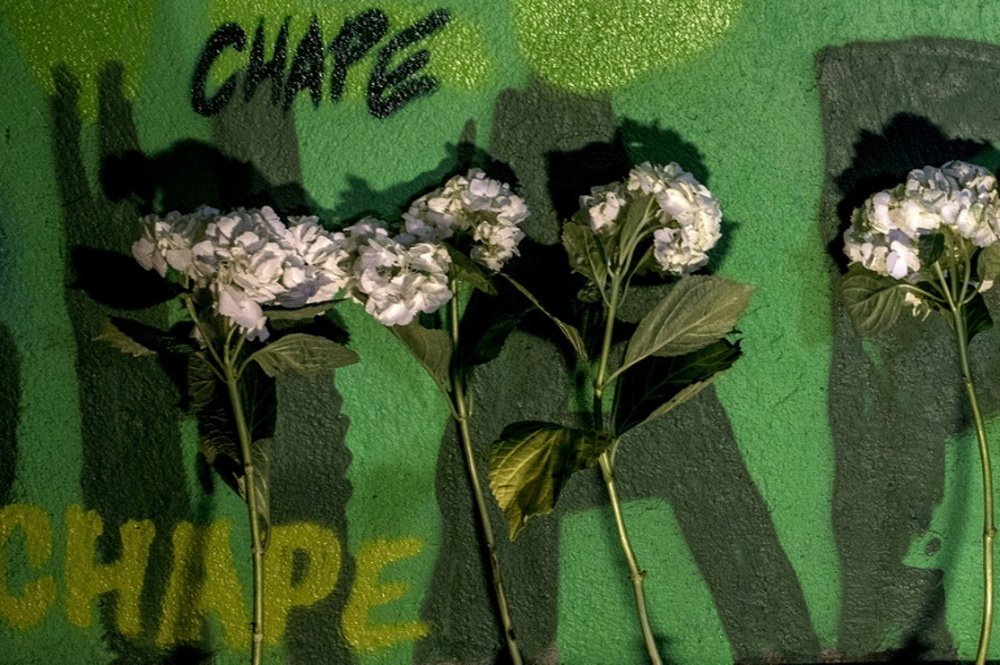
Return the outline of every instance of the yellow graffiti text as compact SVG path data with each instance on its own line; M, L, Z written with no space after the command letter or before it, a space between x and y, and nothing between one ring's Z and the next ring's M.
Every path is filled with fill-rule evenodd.
M164 603L164 612L157 641L160 646L168 646L177 643L195 643L204 637L203 618L214 615L223 631L223 643L229 649L245 649L248 644L246 611L230 545L230 524L226 521L220 521L198 529L188 522L180 522L173 531L174 561Z
M8 542L16 531L21 531L24 539L28 565L32 569L38 569L47 563L52 553L52 536L49 516L37 506L14 504L0 508L0 617L15 627L21 629L31 628L41 620L55 599L55 583L51 575L46 575L26 583L16 596L2 582L10 578L5 569L5 550Z
M65 575L67 586L67 617L73 625L84 628L89 627L92 621L92 605L99 595L112 592L117 594L116 613L116 628L124 635L137 635L141 627L141 615L140 602L150 546L155 536L155 527L150 520L130 520L120 527L121 554L117 562L100 564L94 562L97 541L104 529L102 520L95 511L84 511L78 506L69 506L66 517L67 539L65 563Z
M356 579L349 601L342 618L342 630L349 644L358 651L367 651L388 647L397 643L416 640L426 636L430 629L426 622L418 620L390 623L372 623L368 615L372 608L396 601L404 597L409 585L401 581L383 583L380 579L381 570L390 564L417 555L422 548L421 542L413 538L396 540L380 539L364 542L357 556Z
M64 576L66 617L70 624L82 628L92 627L97 601L106 594L114 594L114 629L127 636L149 635L159 649L208 642L232 650L245 650L249 645L249 587L242 583L233 548L232 525L226 519L199 526L182 520L171 531L172 559L162 599L159 625L144 627L140 602L148 573L150 551L157 529L151 520L128 520L118 530L114 561L101 560L98 544L106 526L98 513L73 504L66 511L66 548L62 571ZM265 642L272 647L282 643L289 617L297 609L314 605L332 594L341 576L343 547L335 532L321 525L301 522L272 526L264 570L265 594ZM45 569L53 565L53 533L50 516L40 507L13 503L0 508L0 620L19 630L36 626L56 602L57 579ZM404 599L410 587L405 581L382 581L383 570L389 565L418 555L423 543L415 538L363 540L355 557L355 580L339 625L348 644L357 651L371 651L426 637L430 626L418 619L383 622L372 620L372 610ZM338 617L330 617L331 627L338 625Z

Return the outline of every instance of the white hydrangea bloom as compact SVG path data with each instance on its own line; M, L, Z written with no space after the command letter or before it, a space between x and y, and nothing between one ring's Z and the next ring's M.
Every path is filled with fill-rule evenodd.
M961 161L951 161L940 168L928 167L912 171L907 180L905 191L907 199L913 208L919 208L923 214L937 218L937 227L943 225L953 228L960 236L970 240L979 247L988 246L997 240L1000 227L998 220L998 199L996 178L984 168Z
M428 241L444 240L453 236L457 230L466 230L462 194L468 187L468 179L462 176L456 176L447 181L444 186L418 198L412 202L408 210L403 216L406 232L418 239Z
M708 252L721 238L721 209L714 195L691 174L675 163L670 163L665 166L652 165L647 162L632 169L626 183L626 190L634 200L646 195L653 196L659 208L658 217L659 228L654 231L654 258L664 271L678 275L693 271L708 263Z
M287 302L280 303L287 307L292 307L324 302L332 299L347 285L351 275L350 269L352 259L346 234L342 232L329 232L324 230L315 216L296 218L290 218L287 239L293 250L302 258L308 274L307 288L301 290L297 297L303 303L294 305Z
M609 235L614 229L622 210L626 204L627 200L620 183L611 183L613 184L591 188L591 193L580 197L580 207L587 210L591 229L595 232Z
M219 314L228 317L245 332L250 339L266 339L265 317L261 305L301 306L313 294L312 283L303 255L296 252L290 241L288 230L271 208L265 207L259 210L240 209L220 216L206 227L205 239L193 247L194 267L209 280Z
M345 230L348 236L357 242L357 256L353 266L353 296L364 304L367 312L385 325L407 325L420 313L433 313L452 298L448 284L448 273L451 263L447 250L442 244L427 242L407 243L413 236L390 237L384 225L373 219Z
M874 194L852 215L852 225L844 232L845 252L851 260L876 273L914 283L924 278L918 247L920 238L946 229L980 247L988 246L997 240L1000 229L1000 210L995 177L983 168L962 161L952 161L939 168L929 166L911 171L905 184Z
M203 236L206 225L219 211L215 209L204 206L191 215L184 215L176 211L170 212L163 218L151 214L139 220L143 226L143 234L132 246L132 253L137 262L146 270L154 270L164 278L169 267L198 281L199 275L194 268L192 248Z
M432 242L449 238L460 233L470 233L476 243L471 253L472 258L496 273L507 260L518 253L517 246L524 236L519 226L529 214L523 199L515 194L506 183L487 177L482 170L473 168L465 175L456 176L448 180L444 186L415 200L404 215L406 233L419 240Z

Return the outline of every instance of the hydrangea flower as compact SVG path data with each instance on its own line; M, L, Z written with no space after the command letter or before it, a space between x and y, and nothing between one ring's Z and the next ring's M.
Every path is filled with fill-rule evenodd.
M363 304L367 312L385 325L407 325L420 313L433 313L452 298L448 278L451 261L446 247L439 243L420 241L410 234L390 235L386 224L379 220L368 218L344 230L348 249L355 253L350 284L352 298Z
M168 267L185 276L194 289L207 289L213 296L215 312L231 320L249 339L267 339L265 306L295 308L332 299L345 285L349 277L344 235L326 232L315 217L291 218L289 228L271 208L240 209L224 214L213 208L203 207L188 216L172 211L164 219L151 215L143 219L144 234L132 247L133 256L145 269L153 269L165 277Z
M145 270L155 270L162 277L166 277L168 267L197 280L198 274L193 268L193 260L192 247L203 237L205 226L220 211L203 205L194 214L184 215L176 211L168 213L164 219L154 214L148 215L140 220L143 227L143 234L132 246L132 255Z
M878 274L914 283L925 279L919 251L920 237L943 231L968 240L977 247L985 247L996 241L1000 232L1000 208L995 177L986 169L961 161L952 161L940 167L927 166L910 172L905 184L874 194L852 215L852 224L844 233L845 251L849 259Z
M345 288L350 278L350 268L351 254L346 236L343 232L330 233L321 227L315 216L288 219L290 224L286 238L293 250L302 258L308 272L308 280L309 288L301 292L302 304L313 304L329 301ZM283 302L284 307L302 306Z
M721 236L721 209L715 196L691 174L673 162L664 166L652 165L647 162L631 170L626 187L629 192L640 192L653 196L657 202L660 227L654 231L654 258L664 271L677 275L694 271L707 263L708 257L707 253L717 242Z
M519 226L529 214L523 199L515 194L506 183L487 177L482 170L473 168L467 174L453 177L442 187L413 201L404 218L406 232L419 240L431 242L450 238L457 234L471 234L475 244L470 253L473 259L494 272L499 271L505 262L518 253L517 248L524 235Z
M614 229L622 210L627 202L621 183L611 183L613 184L591 188L591 194L582 196L580 200L580 207L588 211L588 219L592 230L597 233L610 234Z
M709 251L721 237L721 209L714 195L688 172L675 163L659 166L646 162L632 169L626 181L594 188L580 200L581 208L585 210L590 227L597 235L607 237L616 232L626 207L630 205L646 205L651 200L655 202L653 234L653 257L663 271L678 275L694 271L707 263Z

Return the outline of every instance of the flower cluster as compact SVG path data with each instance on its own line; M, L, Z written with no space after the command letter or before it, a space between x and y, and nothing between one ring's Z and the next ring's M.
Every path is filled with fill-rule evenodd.
M878 274L915 283L927 278L921 271L926 268L920 257L919 242L922 237L940 233L969 241L973 246L983 248L995 242L1000 234L1000 199L998 195L996 178L986 169L961 161L951 161L939 168L929 166L910 172L905 183L893 189L879 192L867 199L862 207L854 211L851 225L844 234L845 252L851 260Z
M168 268L177 272L185 283L194 289L206 289L211 292L216 313L229 319L250 339L267 339L265 307L296 308L329 300L344 287L347 275L343 269L343 241L322 229L315 217L290 218L288 227L269 207L258 209L240 209L224 214L213 208L203 207L188 216L173 211L162 218L152 215L143 218L144 235L132 245L132 253L140 265L166 276Z
M368 217L344 230L344 250L348 258L345 264L349 273L346 285L350 296L356 301L363 304L367 312L385 325L407 325L420 313L432 313L450 300L453 295L447 284L451 261L446 247L440 243L419 241L410 234L390 235L385 222Z
M418 239L426 241L444 240L463 233L471 234L474 244L470 254L471 258L495 272L499 271L508 260L518 253L516 248L525 235L518 226L528 217L528 210L523 199L515 194L507 184L487 177L483 171L473 168L467 174L453 177L442 187L413 201L404 216L406 232Z
M663 271L678 275L694 271L708 262L707 253L721 237L721 210L714 194L676 163L670 163L665 166L653 165L647 162L632 169L626 181L595 188L587 195L581 197L581 208L585 210L591 229L599 236L610 237L617 231L627 208L634 205L648 205L655 225L653 232L653 257Z
M152 214L142 219L144 233L131 249L140 265L165 277L171 268L189 289L210 291L216 313L231 320L249 339L267 339L265 307L297 308L331 300L341 291L366 307L366 311L385 325L407 325L420 313L434 312L453 297L449 284L451 256L444 240L463 233L472 239L471 258L496 272L514 255L524 234L517 226L529 215L523 200L505 184L487 177L477 168L453 178L440 189L414 200L405 216L405 232L393 235L385 222L368 217L336 233L324 230L315 217L289 218L287 226L271 208L241 209L224 214L205 206L188 215L172 212L162 218Z

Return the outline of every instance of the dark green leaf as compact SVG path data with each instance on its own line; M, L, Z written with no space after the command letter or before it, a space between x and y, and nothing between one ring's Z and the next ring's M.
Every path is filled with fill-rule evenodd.
M190 336L190 324L176 327L168 332L130 319L116 317L112 317L102 324L102 330L95 340L108 342L123 352L133 355L149 355L154 353L169 354L181 354L193 352L197 348Z
M985 283L990 284L1000 277L1000 242L996 242L984 248L978 253L977 264L977 274L981 283Z
M330 370L356 363L359 359L355 352L342 345L323 337L302 333L293 333L284 336L266 345L252 354L248 359L257 363L268 376L273 377L286 372L296 372L302 374L312 374L322 371Z
M562 488L573 473L596 465L599 457L608 447L612 440L609 434L566 427L551 423L539 422L519 422L505 428L499 440L493 444L489 459L489 476L491 489L507 519L510 539L514 540L529 518L552 512Z
M991 316L987 308L984 297L981 293L977 293L965 306L965 317L967 337L967 341L971 342L976 335L990 329L993 324Z
M134 357L139 357L155 355L155 351L151 350L120 330L111 320L105 319L102 323L101 332L92 339L95 341L101 341L109 344L121 352Z
M918 241L918 251L921 265L930 267L941 258L945 248L945 238L943 233L935 233L927 235L921 236Z
M562 321L544 308L534 295L518 282L508 275L503 275L512 285L555 324L566 338L571 344L582 361L587 362L587 356L586 347L578 330L573 326Z
M607 269L600 244L594 233L589 226L574 222L568 222L563 226L562 243L568 255L571 268L585 277L603 291L607 278Z
M889 328L897 319L904 304L905 290L902 283L887 277L878 275L855 264L841 281L841 294L848 313L857 332L863 336L872 336Z
M491 295L496 295L496 290L487 274L482 267L465 254L450 245L446 245L451 261L451 270L452 276L471 285L475 288Z
M190 356L189 371L189 389L190 403L197 420L199 449L204 458L226 484L246 500L243 461L232 406L225 383L218 378L207 361L199 353ZM240 382L241 399L252 440L257 442L251 447L255 465L261 465L264 485L257 485L257 497L266 500L268 465L267 446L274 429L276 399L273 380L264 375L256 366L250 366ZM263 512L262 519L270 519Z
M342 300L332 300L326 302L293 309L279 307L275 308L266 308L263 310L266 317L270 320L277 321L288 320L293 321L304 320L308 320L324 314Z
M686 276L679 280L640 322L628 345L622 365L612 376L616 376L629 367L651 355L670 356L690 353L716 341L732 331L737 320L747 306L753 288L727 279L710 276Z
M649 357L629 368L622 376L616 389L613 411L613 419L617 436L621 436L630 429L664 415L692 397L711 384L741 356L739 342L733 343L723 339L692 353L670 357Z
M237 478L242 474L242 464L234 419L225 384L217 377L208 361L198 353L190 358L188 378L190 404L197 421L199 440L199 450L206 460L219 474L228 485L238 492Z
M442 330L428 329L415 322L405 326L390 326L389 329L403 344L425 369L445 395L449 394L450 382L449 376L452 351L452 344L449 335Z

